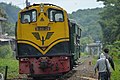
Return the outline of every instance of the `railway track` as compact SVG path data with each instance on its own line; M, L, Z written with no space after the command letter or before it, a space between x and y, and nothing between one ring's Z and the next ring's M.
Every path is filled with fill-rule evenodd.
M79 64L71 71L64 75L63 75L61 79L57 79L60 80L97 80L97 74L95 77L94 72L94 68L93 70L94 66L92 63L92 60L93 58L89 56L84 56L86 57L82 57L78 60Z

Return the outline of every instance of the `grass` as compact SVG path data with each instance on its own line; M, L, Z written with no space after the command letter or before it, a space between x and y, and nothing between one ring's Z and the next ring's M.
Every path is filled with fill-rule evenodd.
M5 73L5 66L9 66L8 67L7 79L12 79L18 77L18 61L13 59L1 59L0 57L0 73L6 74Z
M115 71L112 71L112 73L111 80L120 80L120 59L114 59L115 65Z

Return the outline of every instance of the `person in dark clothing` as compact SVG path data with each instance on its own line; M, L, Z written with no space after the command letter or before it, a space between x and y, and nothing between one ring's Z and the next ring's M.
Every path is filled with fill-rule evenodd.
M115 69L114 62L112 58L109 54L109 49L105 48L104 51L104 55L106 58L106 60L107 58L113 70L115 71ZM109 79L110 80L111 74L110 72Z
M105 48L107 49L104 49L104 54L106 58L106 60L107 58L113 70L115 71L114 63L112 58L109 54L109 49Z

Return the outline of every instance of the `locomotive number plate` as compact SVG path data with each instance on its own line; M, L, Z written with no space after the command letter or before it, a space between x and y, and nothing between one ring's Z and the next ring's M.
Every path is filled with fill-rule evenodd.
M51 28L47 26L41 26L43 27L40 26L38 27L37 28L36 26L35 31L50 31Z

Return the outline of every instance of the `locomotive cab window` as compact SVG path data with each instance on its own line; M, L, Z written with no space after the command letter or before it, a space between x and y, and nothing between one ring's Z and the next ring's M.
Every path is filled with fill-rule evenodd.
M36 10L29 10L31 11L22 12L21 15L21 21L22 23L26 23L35 22L36 20L37 13Z
M52 21L55 22L53 21L58 22L63 22L64 20L64 18L63 11L54 9L49 9L48 12L48 16L51 22Z

